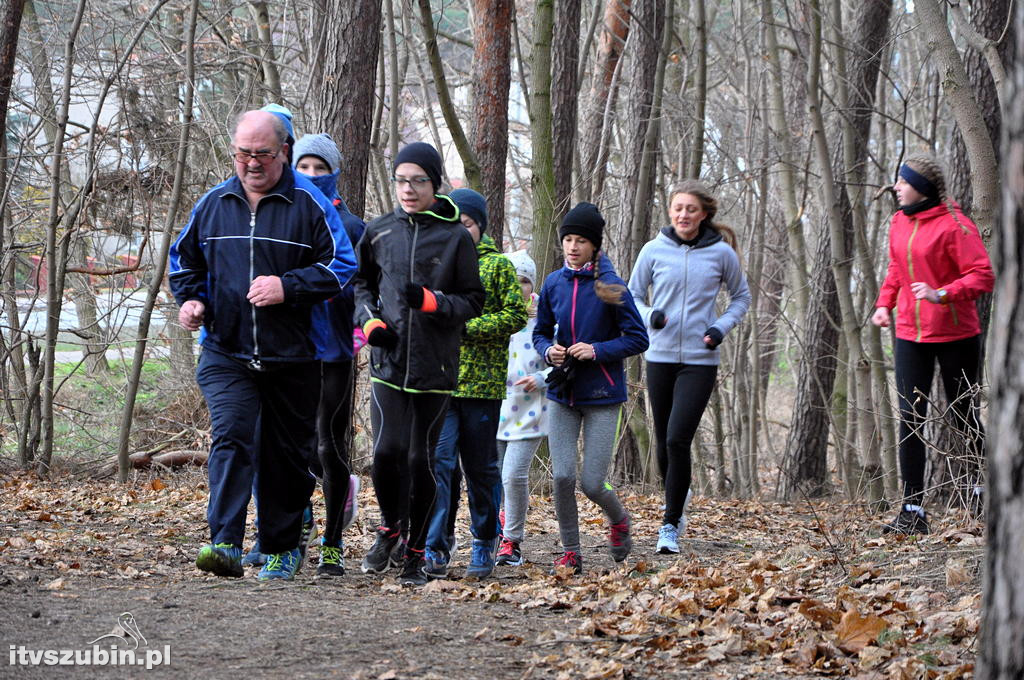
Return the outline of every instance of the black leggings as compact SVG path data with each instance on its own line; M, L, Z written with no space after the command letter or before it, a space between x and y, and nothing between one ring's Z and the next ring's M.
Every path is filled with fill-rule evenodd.
M716 382L718 365L703 365L647 362L647 383L657 444L657 459L664 483L666 504L662 523L675 525L679 522L691 483L691 445Z
M899 429L899 462L904 488L904 503L921 506L924 493L925 469L927 460L925 443L919 434L925 420L936 360L938 364L946 396L955 416L954 426L964 435L965 454L977 461L982 452L984 435L973 398L964 396L978 380L980 355L980 336L950 342L920 343L897 338L895 348L895 370L900 420Z
M449 401L449 394L405 392L374 381L372 388L371 422L374 433L374 455L372 477L382 518L382 526L402 529L403 519L409 518L409 549L423 551L426 539L427 526L435 498L436 486L433 474L433 451L440 433Z
M326 519L323 537L325 545L338 546L341 540L343 514L349 490L350 454L348 445L353 385L353 361L322 362L321 375L321 396L317 413L318 455L321 463L326 512Z

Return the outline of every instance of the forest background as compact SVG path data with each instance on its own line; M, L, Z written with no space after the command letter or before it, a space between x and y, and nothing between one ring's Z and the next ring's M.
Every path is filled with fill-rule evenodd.
M902 157L918 151L934 152L946 166L950 193L979 226L1003 282L995 299L979 300L990 362L978 399L989 423L990 465L1002 460L1020 470L1017 404L996 398L1022 386L1011 345L1018 334L1019 246L1022 9L1010 1L670 0L450 0L364 0L79 2L3 0L0 102L6 115L0 126L0 291L0 463L54 478L131 480L139 468L201 462L209 439L204 407L193 383L195 339L178 326L165 279L167 249L197 197L230 173L228 138L235 113L274 102L292 109L297 133L330 132L344 154L340 190L353 212L369 219L390 209L390 159L402 144L422 139L443 150L450 185L475 187L488 198L490 230L508 251L527 247L544 273L559 265L556 224L576 200L595 201L607 218L607 251L625 278L640 248L664 223L668 188L679 178L700 176L720 199L719 220L735 228L754 303L745 321L726 341L719 385L696 444L695 481L700 494L721 498L801 501L832 495L880 514L899 499L890 332L867 323L886 264L887 225L895 206L890 188ZM965 481L985 462L967 458L940 395L931 395L929 507L948 509L949 521L969 523ZM633 365L627 426L618 444L613 481L645 492L656 491L658 482L640 361ZM997 547L1022 533L1024 513L1000 510L1024 503L1020 474L990 490L989 543ZM364 389L356 400L353 457L359 471L370 464Z

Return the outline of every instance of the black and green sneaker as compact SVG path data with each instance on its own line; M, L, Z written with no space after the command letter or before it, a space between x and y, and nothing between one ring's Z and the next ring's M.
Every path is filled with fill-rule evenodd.
M343 546L334 546L321 544L319 563L316 572L316 576L325 576L330 577L343 576L345 573L343 550Z
M210 572L218 576L237 577L242 577L244 572L241 562L242 553L240 547L227 543L218 543L204 546L200 551L195 561L196 567L202 571Z

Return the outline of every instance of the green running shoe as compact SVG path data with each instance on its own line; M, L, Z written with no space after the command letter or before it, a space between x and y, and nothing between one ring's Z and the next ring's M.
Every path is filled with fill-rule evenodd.
M241 562L242 553L240 548L232 544L226 543L205 545L200 551L195 561L196 567L202 571L210 572L218 576L239 577L243 576L243 568Z

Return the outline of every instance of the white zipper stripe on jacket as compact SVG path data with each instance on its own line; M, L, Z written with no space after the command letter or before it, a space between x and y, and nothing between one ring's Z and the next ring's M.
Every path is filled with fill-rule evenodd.
M254 278L254 248L256 220L256 213L254 209L250 214L249 255L249 273L250 285ZM250 302L252 325L253 353L253 361L259 361L259 351L257 331L257 323L256 308L254 304Z

